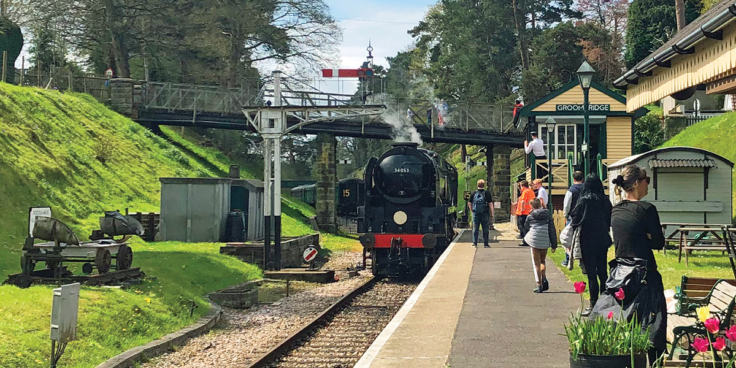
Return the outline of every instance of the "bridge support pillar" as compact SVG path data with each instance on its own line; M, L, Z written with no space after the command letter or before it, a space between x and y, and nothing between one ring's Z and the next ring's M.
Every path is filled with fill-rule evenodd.
M118 78L110 80L111 104L111 108L118 113L132 118L134 114L133 104L134 100L133 95L134 84L132 79L122 78Z
M502 145L493 145L487 147L487 174L488 178L487 182L490 183L491 191L492 196L495 202L500 202L500 208L495 208L495 218L494 222L506 222L510 220L511 198L511 177L510 160L511 150L510 146Z
M318 227L323 231L334 233L337 231L336 210L336 189L337 181L336 158L336 150L337 144L335 135L331 134L323 133L317 136L318 149L317 156L316 210Z

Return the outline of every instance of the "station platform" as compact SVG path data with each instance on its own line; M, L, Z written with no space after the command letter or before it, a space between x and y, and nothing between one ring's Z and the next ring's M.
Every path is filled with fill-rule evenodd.
M529 247L518 247L519 242L510 231L491 231L491 248L472 247L472 230L463 230L438 261L406 303L354 367L359 368L379 368L398 367L402 368L547 367L569 367L569 354L563 326L571 312L580 308L580 297L573 291L573 286L549 259L547 275L551 290L537 295L531 291L536 286Z

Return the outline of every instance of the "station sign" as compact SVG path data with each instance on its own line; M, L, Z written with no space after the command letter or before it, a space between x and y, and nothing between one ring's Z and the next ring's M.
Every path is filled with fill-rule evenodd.
M561 112L584 112L584 104L556 104L556 111ZM588 107L589 112L607 112L611 111L610 104L589 104L589 109Z

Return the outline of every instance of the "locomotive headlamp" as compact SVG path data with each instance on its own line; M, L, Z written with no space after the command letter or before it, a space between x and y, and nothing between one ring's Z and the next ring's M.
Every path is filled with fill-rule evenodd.
M393 217L394 221L397 225L404 225L407 221L408 218L406 213L402 211L396 211Z

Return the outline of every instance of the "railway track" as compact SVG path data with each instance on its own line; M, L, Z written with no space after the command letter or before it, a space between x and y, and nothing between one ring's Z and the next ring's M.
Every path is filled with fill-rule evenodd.
M397 281L382 279L371 279L334 304L301 330L292 335L253 364L248 368L344 368L353 367L383 329L390 321L417 286L417 282Z

